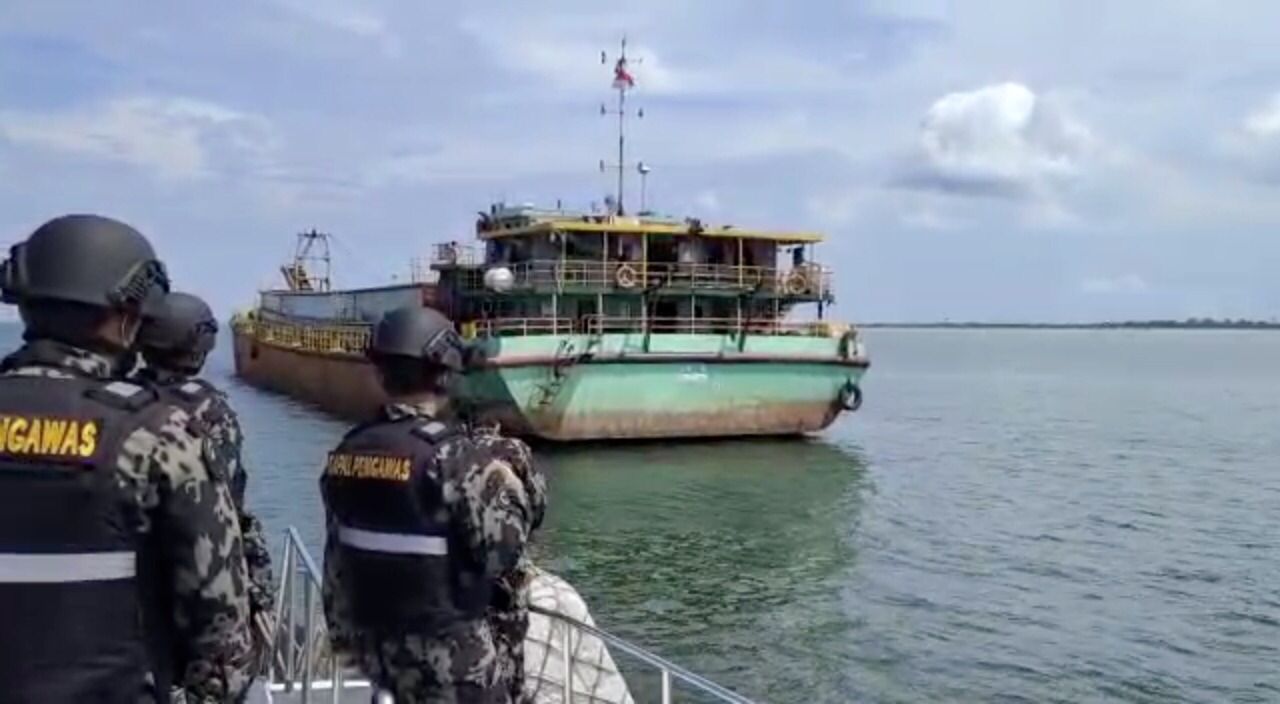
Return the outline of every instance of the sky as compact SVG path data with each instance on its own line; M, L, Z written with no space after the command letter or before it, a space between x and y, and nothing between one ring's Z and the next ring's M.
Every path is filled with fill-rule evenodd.
M153 240L179 288L202 294L223 314L252 304L258 287L275 284L296 232L315 227L335 234L334 275L338 285L373 285L409 275L411 258L427 255L433 242L470 239L475 213L496 200L589 207L611 188L597 163L614 149L613 123L598 114L613 76L599 58L626 34L637 84L631 100L646 111L630 130L631 155L650 164L649 206L704 221L825 232L819 258L836 270L837 315L856 321L993 320L1072 321L1202 316L1280 318L1280 3L1143 0L1104 2L895 0L780 2L682 1L541 3L289 0L166 3L11 0L0 5L0 245L20 240L46 219L68 212L94 212L130 221Z

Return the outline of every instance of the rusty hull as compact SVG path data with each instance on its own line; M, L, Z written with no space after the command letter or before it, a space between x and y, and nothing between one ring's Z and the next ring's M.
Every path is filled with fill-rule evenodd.
M326 412L352 420L363 420L371 417L386 398L372 366L362 357L354 355L320 354L262 343L237 331L234 335L236 373L254 386L277 392L315 405Z

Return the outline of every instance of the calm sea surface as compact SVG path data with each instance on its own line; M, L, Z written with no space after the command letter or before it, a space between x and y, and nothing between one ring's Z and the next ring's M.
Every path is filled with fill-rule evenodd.
M814 440L597 446L541 452L553 485L549 515L536 547L541 563L569 578L587 597L599 622L750 696L769 702L1100 701L1153 702L1280 702L1280 334L1264 332L918 331L869 330L873 366L867 378L865 408ZM275 534L295 523L314 547L321 542L316 469L345 426L284 398L255 391L234 380L225 344L209 375L230 391L246 431L251 503Z

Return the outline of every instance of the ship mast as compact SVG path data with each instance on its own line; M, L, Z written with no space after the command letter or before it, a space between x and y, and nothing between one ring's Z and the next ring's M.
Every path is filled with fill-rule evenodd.
M329 242L330 235L313 230L298 233L294 256L291 264L281 268L289 289L296 291L315 291L326 292L331 290L331 260Z
M634 79L628 68L630 59L626 55L626 40L625 35L621 41L619 54L614 66L614 74L613 87L617 92L616 108L610 109L602 103L600 109L601 116L616 115L618 119L618 146L617 162L612 164L600 160L600 168L602 172L610 168L615 169L617 178L614 211L616 215L625 215L624 200L625 172L627 167L625 156L625 135L627 111L626 104L628 90L634 89ZM601 52L601 64L607 66L608 60L606 52ZM638 118L644 118L643 107L635 113Z

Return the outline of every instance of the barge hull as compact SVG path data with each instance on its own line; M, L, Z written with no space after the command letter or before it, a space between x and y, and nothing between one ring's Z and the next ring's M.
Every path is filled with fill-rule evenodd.
M263 343L238 330L234 334L235 367L238 376L253 386L275 392L312 404L329 413L351 420L367 420L386 399L373 368L362 356L347 354L326 354Z
M839 399L842 386L859 381L864 368L821 363L746 364L722 361L690 361L680 362L582 363L563 373L558 383L549 368L528 366L497 368L468 379L471 396L510 431L561 441L802 434L820 431L831 424L842 410Z
M729 358L706 349L693 349L689 339L661 354L618 356L620 344L605 344L598 357L569 364L537 354L553 343L548 339L530 350L527 342L498 349L488 368L468 376L462 389L486 419L500 422L509 433L558 441L805 434L823 430L841 413L840 393L847 385L857 385L866 369L864 361L816 357L812 340L802 347ZM360 355L316 352L265 343L237 331L235 338L236 372L250 384L306 401L330 413L353 420L368 419L385 399L372 366Z

